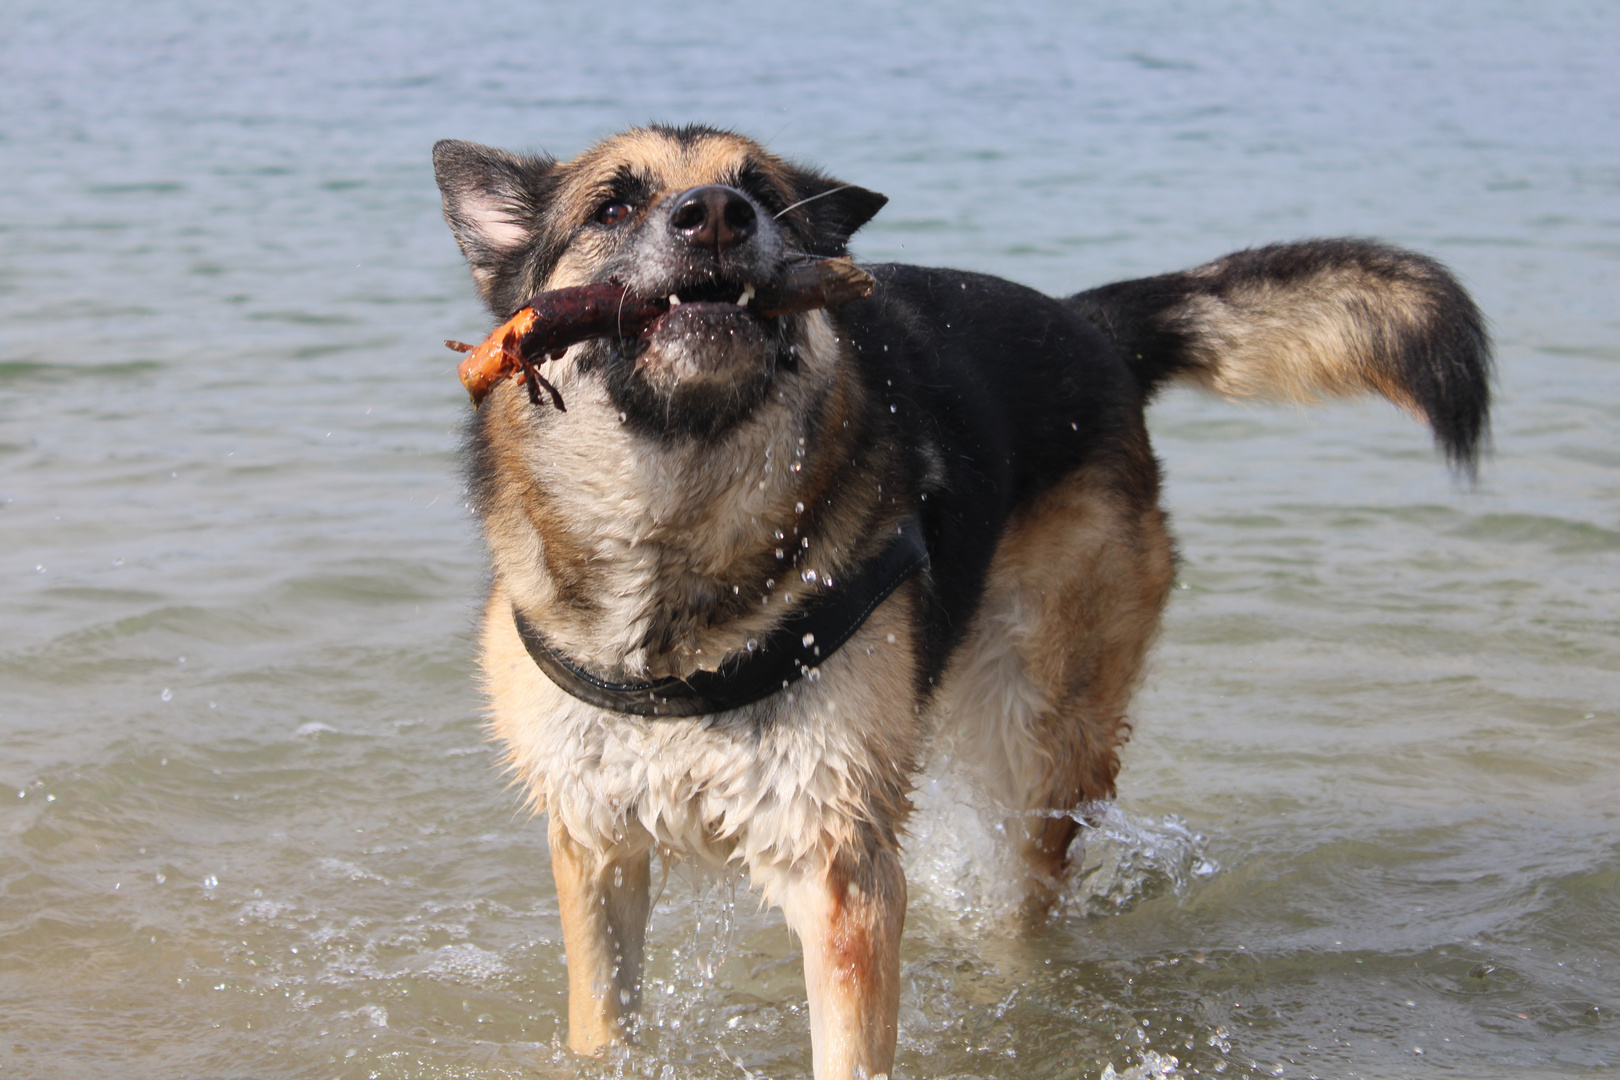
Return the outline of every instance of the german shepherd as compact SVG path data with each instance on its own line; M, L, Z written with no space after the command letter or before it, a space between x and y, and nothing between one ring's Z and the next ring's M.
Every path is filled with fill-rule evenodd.
M1112 797L1129 702L1160 621L1176 565L1143 408L1164 385L1185 381L1230 398L1297 401L1377 392L1428 423L1450 463L1471 474L1488 424L1489 346L1479 310L1433 259L1367 240L1320 240L1242 251L1189 271L1117 283L1059 300L983 274L899 265L870 266L873 295L832 308L765 318L748 301L798 259L839 256L886 197L782 160L752 140L714 128L653 126L613 136L568 162L444 140L433 151L446 217L487 307L503 319L540 291L614 280L672 307L645 329L576 344L545 367L566 411L504 380L470 418L470 476L493 567L481 643L493 734L539 810L546 812L569 969L569 1046L587 1054L630 1037L640 995L652 849L745 869L802 940L816 1077L878 1077L893 1066L906 888L899 851L916 773L935 734L949 732L1007 813L1026 871L1022 917L1039 921L1061 895L1081 804Z

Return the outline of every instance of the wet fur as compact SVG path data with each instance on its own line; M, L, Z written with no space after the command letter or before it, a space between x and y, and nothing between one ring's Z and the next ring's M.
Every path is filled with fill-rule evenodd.
M886 1072L893 1060L905 889L898 853L914 776L935 733L948 729L1005 807L1028 868L1024 917L1038 921L1061 892L1076 821L1055 811L1112 796L1128 708L1171 585L1175 560L1142 408L1162 385L1180 379L1228 396L1302 400L1374 391L1429 421L1451 462L1471 470L1487 419L1489 358L1479 312L1433 260L1372 242L1334 239L1241 252L1203 267L1057 299L984 275L901 266L869 267L879 283L871 299L768 322L581 344L545 368L569 410L532 406L520 385L498 386L472 418L469 470L494 569L482 640L492 731L539 810L547 811L570 966L570 1045L585 1053L624 1038L638 997L649 854L654 848L745 869L803 939L817 1077ZM711 129L650 127L610 138L568 163L447 141L434 149L447 218L491 312L502 318L538 290L615 278L650 296L710 280L766 280L793 254L837 255L884 198L777 159L747 138ZM901 587L811 679L747 708L696 719L651 719L604 711L568 696L536 669L513 628L514 604L574 661L607 677L648 678L714 668L820 589L878 552L899 522L915 512L925 525L933 566ZM671 198L708 183L737 188L759 212L760 232L734 249L693 250L668 223ZM634 208L625 224L608 227L596 215L613 200Z

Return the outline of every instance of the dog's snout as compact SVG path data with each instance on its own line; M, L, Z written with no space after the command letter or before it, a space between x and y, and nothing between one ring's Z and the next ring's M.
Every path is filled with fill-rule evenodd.
M709 249L718 255L749 240L757 231L758 215L752 202L737 189L722 185L706 185L690 189L677 196L672 205L669 221L671 229L691 245Z

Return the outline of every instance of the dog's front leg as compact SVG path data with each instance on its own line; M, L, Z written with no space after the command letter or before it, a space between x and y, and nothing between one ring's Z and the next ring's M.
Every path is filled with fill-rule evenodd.
M802 941L816 1080L872 1080L891 1071L896 1045L899 992L899 949L906 907L906 883L897 852L891 850L838 852L827 862L795 878L783 892L783 906L789 924Z
M594 1054L606 1046L625 1041L627 1020L640 1006L645 934L649 908L650 853L645 847L629 852L603 854L577 842L553 815L549 827L549 840L568 965L569 1047L578 1054Z

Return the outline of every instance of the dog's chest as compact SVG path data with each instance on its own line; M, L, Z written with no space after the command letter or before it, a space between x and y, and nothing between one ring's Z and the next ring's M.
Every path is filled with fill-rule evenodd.
M572 698L543 675L530 659L498 595L492 602L484 636L484 662L492 703L492 731L539 806L560 819L579 842L602 849L655 844L718 863L740 863L756 873L798 863L833 838L892 811L886 804L903 798L911 763L884 755L882 747L907 742L921 726L911 692L911 649L899 629L909 601L897 596L876 613L846 646L824 664L820 679L803 681L757 705L715 717L643 718L608 712Z

